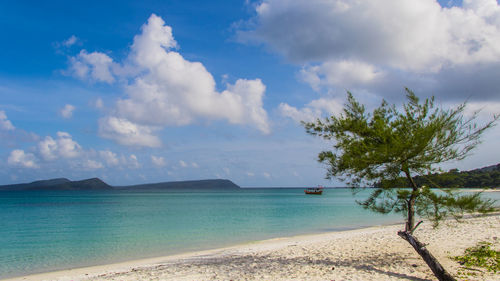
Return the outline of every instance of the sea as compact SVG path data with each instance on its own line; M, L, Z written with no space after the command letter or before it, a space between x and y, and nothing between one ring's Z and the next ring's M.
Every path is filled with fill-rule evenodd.
M350 189L326 189L322 196L304 194L303 189L283 188L243 188L235 190L187 190L135 191L120 190L104 191L24 191L0 192L0 279L37 273L133 260L216 248L254 241L279 237L355 229L370 226L402 223L403 218L396 214L380 215L364 209L355 202L367 198L369 190L362 191L354 195ZM500 200L500 192L491 192L484 195Z

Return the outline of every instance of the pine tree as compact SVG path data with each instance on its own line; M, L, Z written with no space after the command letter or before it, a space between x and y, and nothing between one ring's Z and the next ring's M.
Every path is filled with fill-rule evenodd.
M415 223L416 215L431 220L436 227L441 219L452 216L458 219L465 213L488 212L493 210L494 201L481 199L480 194L462 195L449 189L436 192L425 186L418 186L413 179L414 176L428 174L437 170L436 165L451 160L463 160L480 142L480 138L484 132L494 126L500 116L494 116L492 120L481 126L475 123L478 112L469 118L463 116L466 103L449 110L435 107L433 97L420 103L419 99L411 90L406 89L408 102L404 104L402 110L398 110L395 105L389 106L386 100L371 113L366 113L365 107L356 101L351 93L347 92L347 103L342 114L303 124L309 134L318 136L333 142L333 150L320 152L318 156L319 162L326 164L327 170L326 178L338 178L348 183L353 188L372 186L377 183L385 183L373 191L366 201L359 202L364 208L381 213L397 212L403 214L406 221L404 230L398 232L399 236L408 241L428 265L439 280L455 280L413 234L422 221ZM410 182L411 189L399 188L401 175Z

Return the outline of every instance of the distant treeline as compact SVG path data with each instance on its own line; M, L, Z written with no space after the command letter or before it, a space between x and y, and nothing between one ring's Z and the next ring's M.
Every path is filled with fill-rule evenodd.
M500 187L500 162L499 164L468 171L460 171L457 169L453 169L447 172L441 173L437 173L421 176L417 176L413 178L417 185L420 186L426 185L432 188L493 188ZM406 178L402 177L394 181L383 181L375 185L375 187L381 187L385 186L390 187L411 187L409 182Z

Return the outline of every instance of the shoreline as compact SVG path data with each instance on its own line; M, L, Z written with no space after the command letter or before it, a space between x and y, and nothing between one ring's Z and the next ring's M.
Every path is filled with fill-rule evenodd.
M316 238L319 236L354 232L403 225L403 223L392 222L386 224L371 226L362 226L336 230L332 230L287 236L278 237L259 240L254 240L221 247L214 248L206 247L206 249L169 254L155 257L150 257L121 261L103 264L78 267L29 274L4 278L0 278L0 281L35 280L53 280L55 277L58 280L71 280L64 277L70 273L73 281L76 274L81 278L90 278L98 272L115 271L119 271L125 269L131 269L135 267L139 267L187 259L195 259L198 257L203 257L216 256L221 254L225 254L234 250L242 249L254 245L264 245L287 241L303 240L310 238Z
M340 231L284 237L252 242L216 249L184 253L154 258L142 259L118 263L57 271L10 278L5 280L147 280L153 279L170 280L331 280L339 279L344 280L435 280L427 266L406 241L398 237L396 233L403 225L393 225L376 226L352 230ZM465 248L473 246L479 241L493 242L498 249L500 238L500 213L488 216L463 219L462 224L446 220L438 229L432 230L427 221L414 233L422 242L428 244L428 248L451 274L456 275L459 265L447 257L463 254ZM485 273L484 277L469 280L500 280L500 275L489 275Z
M272 243L279 240L287 240L297 238L304 238L330 234L362 231L366 229L390 227L403 225L405 223L392 221L377 225L361 225L349 227L333 227L311 232L296 233L288 236L281 236L243 241L217 246L205 246L199 249L191 250L181 250L163 255L125 259L102 263L98 263L87 265L56 269L46 271L36 272L20 275L16 275L4 277L0 276L0 281L35 280L75 280L74 276L70 279L66 279L64 276L65 273L85 273L80 276L82 278L89 278L94 274L88 274L89 271L93 273L103 270L108 271L112 269L120 270L126 268L138 267L148 265L186 258L192 258L198 256L208 256L236 248L242 248L249 245L257 244ZM484 215L489 217L489 214Z

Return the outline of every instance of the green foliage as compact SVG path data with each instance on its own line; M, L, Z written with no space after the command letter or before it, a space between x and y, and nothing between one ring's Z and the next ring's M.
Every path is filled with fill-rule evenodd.
M495 201L490 199L482 199L480 193L462 195L451 190L451 189L434 192L429 188L424 186L424 187L420 189L420 194L416 201L416 212L420 217L424 217L432 221L434 227L438 226L440 220L450 216L454 217L457 221L463 217L464 213L479 213L483 214L495 211L494 205Z
M485 211L491 209L491 202L484 202L478 197L459 196L450 190L437 193L419 185L414 181L412 175L422 175L437 171L435 165L446 161L463 159L479 144L482 133L494 125L499 116L494 116L491 121L480 127L474 122L478 113L467 119L462 114L465 108L465 103L451 109L435 108L434 98L426 99L421 103L416 95L406 88L408 101L400 112L395 105L389 106L386 100L371 113L367 113L364 106L357 102L351 93L347 92L347 102L342 114L313 122L303 124L307 132L333 142L333 150L320 152L318 156L319 162L326 164L328 180L335 177L347 182L351 187L372 186L376 183L381 183L368 199L359 203L364 207L376 212L387 213L392 211L403 213L407 219L407 230L413 230L415 212L436 222L450 214L460 217L460 211ZM401 176L405 177L411 189L394 189L393 187L401 187Z
M453 257L454 260L459 262L462 265L469 268L476 267L483 268L490 272L496 273L500 272L500 251L497 251L491 248L492 243L484 242L479 242L476 246L472 247L466 249L463 256L459 256ZM462 275L467 275L467 272L461 270Z
M371 194L367 200L358 203L366 209L376 212L385 214L391 212L400 213L406 218L408 218L408 200L413 194L414 198L414 207L415 211L420 217L428 219L432 222L434 227L438 226L440 221L445 218L451 216L457 220L461 219L465 213L480 213L482 214L495 211L495 201L490 199L482 199L480 193L462 195L450 189L434 191L428 187L424 186L414 191L410 189L382 188L375 189Z
M454 109L447 110L434 108L434 98L428 99L421 103L416 95L406 88L408 103L403 106L403 112L399 112L394 105L390 106L385 101L370 114L365 112L365 107L357 102L352 94L348 91L348 103L339 117L334 116L311 123L303 123L308 133L322 137L328 140L335 140L334 151L322 151L318 157L319 161L328 165L327 178L335 176L347 181L351 186L371 185L381 179L390 179L395 180L403 173L407 171L418 174L425 174L429 171L435 170L432 165L451 160L460 160L467 156L468 152L478 145L481 134L487 129L491 127L498 117L484 126L478 127L473 121L477 115L465 120L462 113L465 108L465 103Z
M413 177L414 182L419 186L426 185L437 188L491 188L500 187L500 164L486 168L460 172L456 169L450 170L449 172L439 173L435 173ZM404 177L400 177L394 182L389 182L383 181L375 184L376 187L388 186L405 187L411 187L411 183Z

